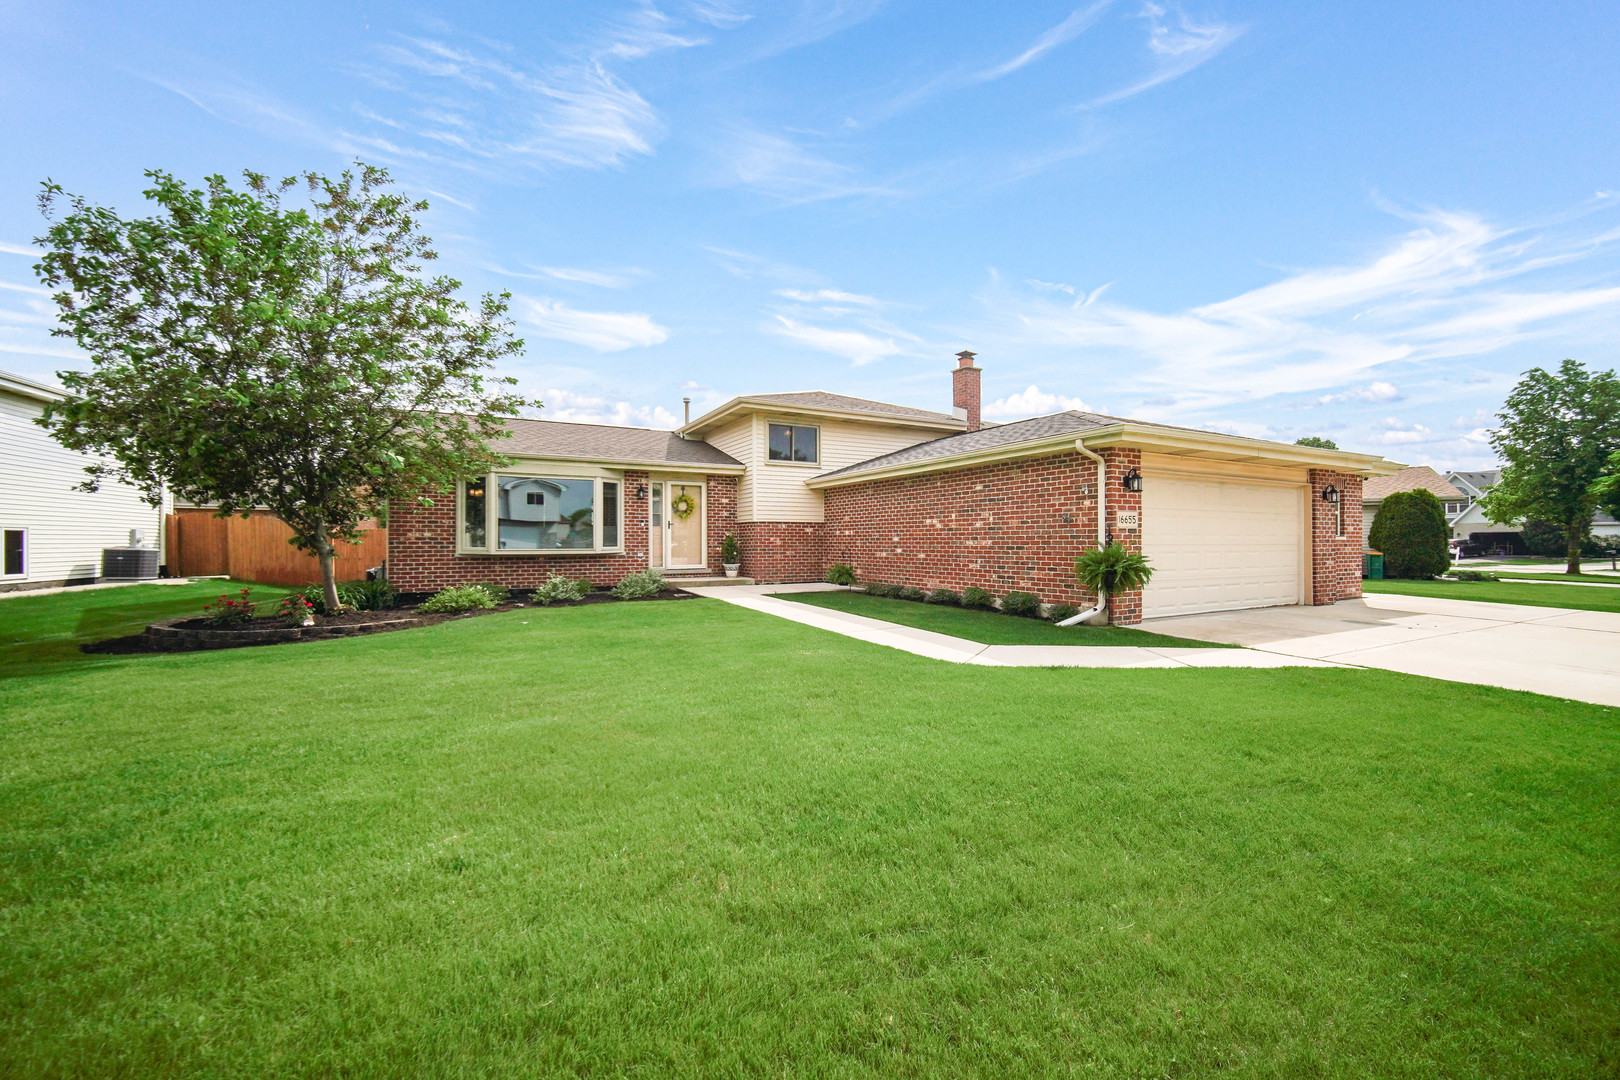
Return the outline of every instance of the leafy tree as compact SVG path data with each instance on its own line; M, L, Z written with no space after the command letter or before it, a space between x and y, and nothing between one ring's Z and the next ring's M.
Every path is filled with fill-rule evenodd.
M1532 519L1523 522L1520 532L1525 545L1525 550L1532 556L1553 558L1563 556L1567 552L1568 546L1565 530L1559 525L1539 520Z
M333 573L334 541L357 539L364 519L384 516L389 499L417 496L505 463L491 442L508 434L501 420L526 403L509 389L514 380L485 374L495 361L522 350L506 318L507 295L484 295L475 311L457 297L459 281L422 275L421 264L437 256L416 218L428 205L391 192L387 171L363 165L334 179L312 173L274 183L249 171L241 191L216 174L194 189L162 171L148 171L154 216L127 220L45 181L39 201L50 227L37 243L49 250L35 270L55 294L61 329L91 356L92 371L58 373L69 394L39 420L64 446L108 456L81 486L90 491L109 476L134 484L155 506L165 488L190 501L217 504L221 517L266 506L292 528L294 545L318 556L327 610L340 609ZM283 205L283 195L303 180L308 206Z
M1579 573L1581 547L1590 535L1591 518L1601 499L1592 492L1610 456L1620 450L1620 381L1613 372L1590 372L1577 361L1566 359L1556 374L1537 368L1527 373L1507 399L1492 438L1493 447L1506 463L1501 480L1481 500L1482 509L1493 522L1508 524L1535 518L1560 527L1564 531L1567 573Z
M1611 517L1620 519L1620 449L1609 456L1600 475L1591 486L1590 491L1600 508Z
M1332 440L1324 437L1314 436L1306 436L1296 440L1295 445L1332 450L1339 450L1337 444Z
M1383 553L1385 577L1433 579L1450 568L1449 529L1441 502L1431 491L1419 489L1389 494L1380 504L1368 537L1370 547Z

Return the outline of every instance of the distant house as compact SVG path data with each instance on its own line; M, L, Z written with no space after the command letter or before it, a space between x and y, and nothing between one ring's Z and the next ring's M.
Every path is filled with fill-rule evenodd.
M1518 554L1524 551L1521 526L1498 524L1491 521L1477 504L1479 499L1501 480L1502 469L1478 471L1453 471L1445 478L1462 493L1466 503L1456 514L1448 513L1454 539L1474 539L1492 551ZM1598 511L1592 518L1592 532L1595 537L1620 536L1620 521Z
M1468 507L1464 493L1430 467L1421 465L1404 468L1392 475L1368 477L1363 483L1362 499L1364 540L1369 535L1376 514L1384 499L1393 493L1427 489L1441 500L1449 520L1454 513L1460 513Z
M94 582L100 574L102 548L131 546L132 541L149 546L162 546L162 511L147 504L132 486L105 481L95 494L73 490L85 477L84 469L95 459L62 446L34 422L47 404L63 396L58 388L0 371L0 592Z

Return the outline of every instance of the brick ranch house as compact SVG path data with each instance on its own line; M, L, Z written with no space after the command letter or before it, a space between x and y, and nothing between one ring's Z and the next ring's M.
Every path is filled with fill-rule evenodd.
M557 571L605 586L651 565L674 577L716 572L722 537L734 531L741 542L742 575L763 583L820 581L833 563L848 563L863 580L936 588L1032 591L1047 603L1094 603L1072 578L1073 558L1106 536L1146 555L1156 574L1145 591L1110 598L1110 621L1125 624L1156 616L1291 604L1326 604L1360 595L1362 480L1400 469L1379 456L1317 449L1074 411L988 427L980 424L980 370L966 351L953 371L953 412L942 413L822 392L741 396L673 431L513 419L502 452L515 461L509 469L466 481L454 492L433 493L431 509L403 500L390 507L388 575L401 590L424 593L454 583L490 581L530 589Z

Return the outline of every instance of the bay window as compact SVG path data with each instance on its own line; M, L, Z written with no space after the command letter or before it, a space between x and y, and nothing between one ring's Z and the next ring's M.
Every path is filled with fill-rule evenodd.
M621 543L621 481L606 478L499 473L467 480L460 486L460 550L471 553L563 553L619 550Z

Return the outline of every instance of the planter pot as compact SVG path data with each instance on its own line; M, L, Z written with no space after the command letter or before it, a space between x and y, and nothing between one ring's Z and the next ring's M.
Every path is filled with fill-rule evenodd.
M740 569L740 563L723 563L722 565L726 577L731 578L737 577Z

